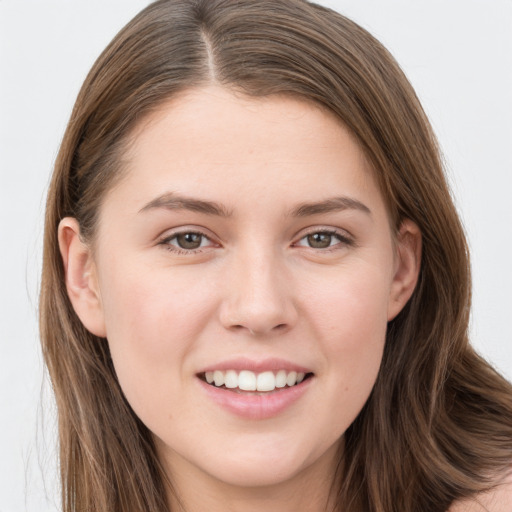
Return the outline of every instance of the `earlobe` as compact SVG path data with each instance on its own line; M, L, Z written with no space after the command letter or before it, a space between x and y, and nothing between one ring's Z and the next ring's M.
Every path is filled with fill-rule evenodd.
M403 308L412 295L417 284L421 263L422 239L420 229L413 221L407 219L402 222L397 236L396 247L396 260L395 271L391 288L388 309L388 322L396 317Z
M106 337L106 334L103 311L95 266L90 247L81 240L79 224L75 218L66 217L59 223L58 234L59 246L64 268L66 288L69 298L76 313L86 328L93 334L100 337Z

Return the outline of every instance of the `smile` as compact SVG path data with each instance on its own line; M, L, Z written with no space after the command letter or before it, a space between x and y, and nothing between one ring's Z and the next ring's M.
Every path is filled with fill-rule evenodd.
M213 367L206 368L201 372L197 374L199 384L208 400L230 413L245 420L263 420L272 418L283 414L297 402L302 402L300 398L309 394L308 390L314 387L315 375L306 368L297 366L278 359L256 362L245 359L239 359L230 362L226 361Z
M289 371L283 369L276 371L266 371L258 373L248 370L237 371L231 369L226 371L217 370L204 372L204 380L209 384L219 388L221 387L238 392L244 391L249 392L270 392L287 387L293 387L300 383L311 374L303 372Z

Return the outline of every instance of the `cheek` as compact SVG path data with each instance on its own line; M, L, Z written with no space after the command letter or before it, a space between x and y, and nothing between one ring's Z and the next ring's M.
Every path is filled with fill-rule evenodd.
M192 280L175 272L173 274L141 267L137 273L130 272L129 268L138 268L118 260L115 268L105 269L105 279L102 284L102 300L108 341L115 369L122 389L131 405L142 418L145 414L141 408L150 410L158 399L156 390L180 388L187 355L193 348L195 341L207 321L211 307L212 297L208 297L201 282Z
M316 329L325 335L329 351L350 350L357 352L375 343L381 343L387 324L387 313L391 282L389 275L381 267L361 264L358 268L355 264L332 275L323 277L321 282L312 278L309 282L308 291L303 290L308 304L306 308L310 311L311 322Z
M211 293L205 293L204 281L198 279L190 272L159 268L135 262L117 260L116 265L109 268L105 265L104 279L100 279L102 301L108 338L122 338L125 345L130 339L134 344L140 342L140 348L146 352L153 348L158 351L163 349L163 345L170 345L174 351L173 342L176 338L185 341L199 328L202 319L209 310L214 299Z
M325 402L317 406L332 411L333 429L341 433L346 430L356 417L371 393L380 367L385 341L387 325L387 308L389 292L389 278L384 274L368 269L364 272L353 272L331 283L326 293L319 294L316 299L311 301L311 317L316 319L313 323L317 332L316 336L321 342L325 359L323 369L326 377Z

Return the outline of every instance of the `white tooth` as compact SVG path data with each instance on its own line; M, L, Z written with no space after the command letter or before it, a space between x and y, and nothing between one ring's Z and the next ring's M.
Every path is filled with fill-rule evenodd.
M276 375L275 381L277 389L278 388L282 388L286 386L287 380L287 375L285 370L279 370Z
M305 374L306 373L300 372L298 373L297 374L297 384L302 382L304 380Z
M238 385L239 389L246 391L256 391L256 376L254 372L244 370L239 373L238 380Z
M223 385L224 383L224 373L221 371L216 370L213 374L215 387L216 386L219 387Z
M296 384L297 378L297 372L293 371L290 371L287 376L286 383L288 386L292 386Z
M275 379L274 375L272 371L269 371L258 374L257 379L257 391L273 391L275 388Z
M206 380L209 384L213 383L214 379L214 372L209 371L211 372L206 372L205 375Z
M228 370L225 375L225 379L224 383L226 387L231 389L239 387L238 386L238 375L236 371L232 370Z

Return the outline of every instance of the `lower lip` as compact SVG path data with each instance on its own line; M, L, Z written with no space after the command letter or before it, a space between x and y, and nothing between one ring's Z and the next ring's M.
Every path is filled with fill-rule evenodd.
M283 388L278 388L274 391L265 394L239 393L223 388L218 388L205 382L204 380L198 379L203 389L212 400L229 412L245 419L256 420L268 419L277 416L283 412L303 396L311 385L312 377L309 378L294 386Z

